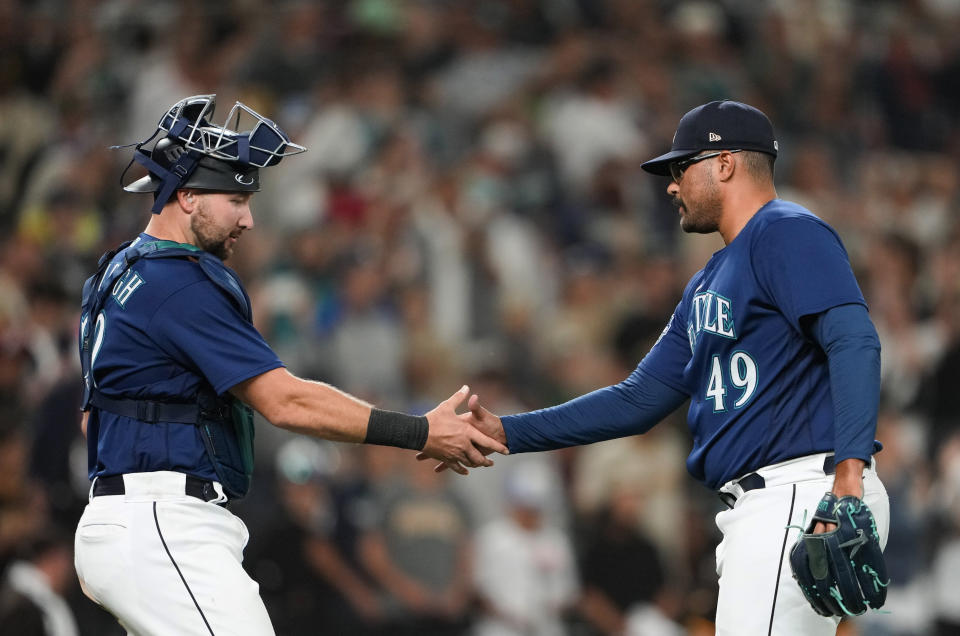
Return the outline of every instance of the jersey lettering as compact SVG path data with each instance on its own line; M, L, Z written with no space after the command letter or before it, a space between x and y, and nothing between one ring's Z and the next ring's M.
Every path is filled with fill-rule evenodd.
M99 283L98 288L98 292L102 287L104 282L109 280L114 271L120 266L120 263L112 263L109 267L106 273Z
M732 302L728 299L710 290L694 294L692 301L692 321L688 322L687 331L692 353L695 348L700 333L704 332L736 340L736 332L733 319Z
M127 270L117 281L112 291L112 295L121 307L124 307L126 303L135 291L144 283L144 279L132 270Z

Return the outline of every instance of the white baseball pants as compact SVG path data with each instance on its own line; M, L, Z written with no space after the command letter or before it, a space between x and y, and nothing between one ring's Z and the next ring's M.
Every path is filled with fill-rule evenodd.
M800 533L799 529L786 526L807 526L822 496L832 488L834 475L825 475L823 469L825 452L772 465L755 471L764 478L765 486L745 493L732 481L720 489L737 497L734 507L716 515L716 524L724 536L716 551L719 592L716 626L716 636L834 636L840 618L822 617L811 608L793 577L789 562L789 554ZM875 460L864 472L864 500L875 516L882 548L886 545L889 527L889 504L886 490L875 472Z
M92 497L79 522L75 538L75 566L85 594L113 614L131 635L273 635L274 631L258 591L258 586L241 567L242 553L249 536L244 522L224 508L184 494L184 474L167 471L124 475L125 494Z

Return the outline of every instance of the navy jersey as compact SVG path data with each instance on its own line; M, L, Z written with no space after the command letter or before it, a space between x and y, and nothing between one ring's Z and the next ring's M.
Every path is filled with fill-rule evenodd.
M118 279L97 320L92 347L92 371L96 389L108 397L147 400L185 402L194 398L203 386L221 394L242 381L283 365L280 360L226 293L211 281L196 262L188 258L138 259L127 273ZM125 473L170 470L212 480L217 478L196 425L177 423L146 423L93 408L90 413L87 432L90 477ZM154 238L142 233L137 241L150 241ZM122 253L114 257L114 263L122 261Z
M763 466L796 457L834 450L834 412L826 354L805 334L802 318L840 305L864 302L840 239L831 227L800 206L776 198L758 211L729 245L714 254L704 268L691 279L665 331L639 367L673 388L691 396L688 424L694 443L686 464L691 475L714 488Z

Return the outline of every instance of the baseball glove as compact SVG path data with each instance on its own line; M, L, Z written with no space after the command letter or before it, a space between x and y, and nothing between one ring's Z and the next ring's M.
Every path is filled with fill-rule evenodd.
M886 588L889 583L875 520L868 506L859 498L852 496L837 497L828 491L821 500L809 526L799 538L790 553L791 569L807 600L818 614L825 616L854 616L862 614L869 608L878 609L885 603ZM834 530L820 534L811 533L818 521L838 525Z

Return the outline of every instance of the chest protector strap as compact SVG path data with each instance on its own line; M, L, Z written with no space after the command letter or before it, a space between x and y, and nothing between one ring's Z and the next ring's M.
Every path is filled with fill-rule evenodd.
M140 258L189 257L195 259L207 277L228 295L245 318L251 321L251 307L249 299L233 272L214 256L194 246L170 241L152 241L143 243L128 242L100 258L97 272L86 281L83 288L79 341L81 365L84 383L82 410L95 408L150 424L158 422L192 424L197 426L221 484L230 498L243 497L248 491L253 468L253 410L230 395L217 396L211 387L203 387L190 402L176 402L108 397L97 389L92 373L93 351L103 332L98 327L98 319L118 279Z

